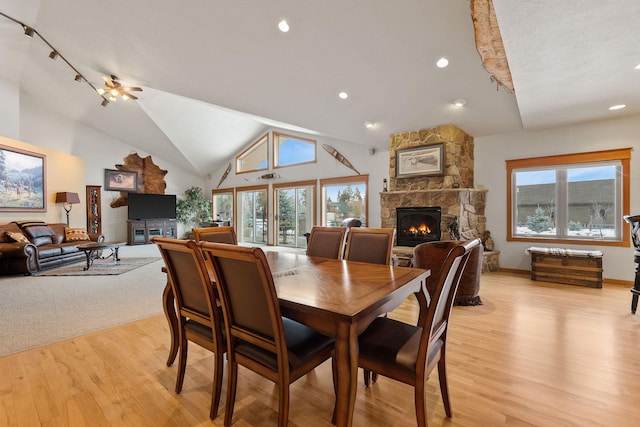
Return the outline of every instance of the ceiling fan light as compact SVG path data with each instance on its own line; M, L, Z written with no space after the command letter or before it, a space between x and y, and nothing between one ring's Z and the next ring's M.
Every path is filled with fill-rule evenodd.
M113 102L117 101L117 98L113 95L111 95L109 99L111 101L109 102Z
M118 90L116 89L111 89L111 91L110 92L113 97L117 96L118 94Z
M131 98L126 94L122 94L122 99L125 101L129 100Z
M99 88L96 90L99 95L103 95L105 92L106 91L102 88Z

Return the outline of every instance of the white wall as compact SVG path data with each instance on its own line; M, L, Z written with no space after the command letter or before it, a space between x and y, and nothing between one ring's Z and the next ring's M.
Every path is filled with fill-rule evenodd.
M19 90L16 84L0 78L0 107L0 135L2 135L12 139L18 139L19 135L19 114L17 106L19 105Z
M487 227L500 253L500 267L530 271L530 257L524 250L530 246L544 246L557 247L557 244L549 245L537 244L529 242L507 242L506 193L506 160L533 157L604 150L630 147L634 148L631 161L630 205L631 211L622 214L635 214L640 212L640 199L637 194L640 187L640 160L637 156L640 146L640 116L630 116L621 118L595 122L572 126L475 138L475 185L488 188L486 209ZM605 278L630 281L634 279L634 273L636 265L633 261L633 248L585 245L562 245L570 248L600 250L604 253L603 264Z
M370 154L368 145L350 143L329 138L313 136L275 128L269 129L270 135L273 130L290 135L313 139L317 141L317 159L316 163L274 169L273 170L239 174L235 175L235 163L232 163L232 171L221 185L220 189L261 185L269 185L269 195L272 190L272 184L277 184L314 179L318 180L326 178L358 176L355 172L338 161L322 148L322 144L328 144L341 153L354 167L361 174L369 174L368 198L368 227L380 227L380 193L383 187L383 179L388 178L389 170L389 155L388 150L376 150L374 154ZM224 168L211 176L210 187L215 189L224 171ZM276 172L280 177L270 180L260 180L260 176L269 172ZM273 220L274 210L272 204L268 208L269 221ZM321 218L321 205L317 203L317 218ZM269 236L269 244L273 242L273 236ZM316 200L320 200L319 193ZM318 181L318 193L320 189ZM271 150L269 154L271 159Z
M120 192L104 191L104 169L114 169L116 164L122 164L125 157L134 152L145 158L149 154L77 122L42 109L30 102L28 98L22 98L20 105L20 135L18 139L24 143L32 144L37 152L40 146L45 152L60 154L66 153L83 159L84 168L69 167L67 162L48 162L48 183L57 181L59 177L72 177L73 185L69 182L65 188L54 188L49 184L47 190L51 197L52 191L78 191L82 204L73 206L70 218L71 226L86 227L85 185L102 185L102 221L103 233L107 240L127 240L127 231L126 227L127 207L110 208L110 203L119 197ZM155 164L168 172L165 178L167 185L165 194L176 194L180 198L185 189L193 185L205 187L206 181L190 171L186 171L161 158L152 157ZM51 215L57 216L57 211L62 211L62 218L55 218L62 222L67 221L62 208L50 202L48 212L37 217L51 221ZM8 214L0 213L0 218L5 222L12 221ZM7 132L0 122L0 136ZM29 218L36 218L31 212ZM179 233L185 231L179 226Z

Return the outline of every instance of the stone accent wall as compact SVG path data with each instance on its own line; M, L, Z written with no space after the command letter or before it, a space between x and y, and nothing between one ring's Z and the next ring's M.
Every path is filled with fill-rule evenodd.
M472 137L454 125L449 124L421 130L405 132L390 135L390 174L389 191L381 193L381 227L396 228L396 207L417 207L440 206L442 210L442 218L441 222L442 240L450 240L449 223L457 216L461 239L484 238L486 219L484 215L487 189L474 189L474 142ZM396 150L420 147L443 142L444 148L444 176L432 176L396 178Z
M483 238L487 219L484 215L487 189L449 189L447 190L431 190L393 191L380 193L381 199L381 228L396 228L396 207L423 207L440 206L442 210L441 225L441 240L449 240L451 237L449 233L449 223L457 216L461 238L468 239L478 237Z
M472 137L454 125L450 124L427 129L399 133L391 135L389 152L390 160L389 168L390 174L389 191L410 191L432 189L459 188L474 188L474 141ZM416 148L430 145L444 143L444 176L436 176L396 178L396 150Z

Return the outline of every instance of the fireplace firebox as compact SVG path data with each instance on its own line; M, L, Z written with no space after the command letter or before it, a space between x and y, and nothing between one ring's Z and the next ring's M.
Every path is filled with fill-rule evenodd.
M397 232L396 241L398 246L407 246L414 247L422 243L432 241L439 241L441 238L441 207L410 207L406 208L396 208Z

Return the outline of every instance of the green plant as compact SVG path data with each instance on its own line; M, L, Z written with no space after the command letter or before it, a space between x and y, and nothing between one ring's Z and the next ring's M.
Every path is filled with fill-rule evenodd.
M191 228L196 227L203 222L210 221L212 216L212 201L204 197L203 191L200 187L194 186L185 190L183 199L178 199L176 206L176 219L187 226L186 234L191 233Z
M547 215L543 209L539 207L537 207L533 216L527 216L527 227L533 232L538 233L550 230L553 226L553 223L549 215Z

